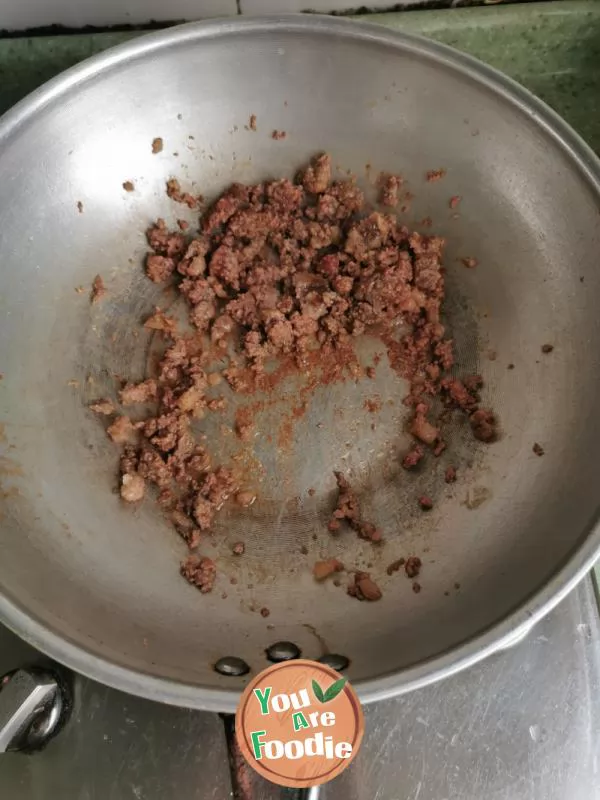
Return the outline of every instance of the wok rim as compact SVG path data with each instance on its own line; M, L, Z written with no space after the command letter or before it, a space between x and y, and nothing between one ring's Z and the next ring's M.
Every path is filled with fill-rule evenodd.
M517 82L475 58L421 36L389 29L380 25L335 17L308 15L275 15L255 18L231 18L188 23L145 35L111 48L72 67L41 86L18 103L0 118L0 146L46 106L88 80L99 77L122 64L179 44L250 32L272 32L276 30L338 36L382 45L404 52L412 52L464 75L525 114L555 141L596 194L600 209L600 160L586 143L557 113ZM367 703L386 699L415 690L452 675L519 641L570 592L589 571L600 553L600 503L592 519L568 558L560 564L548 580L515 609L483 631L440 654L403 669L371 679L352 682L362 702ZM123 666L55 632L38 621L21 606L3 595L0 586L0 622L41 652L87 677L119 690L169 704L213 712L235 712L241 692L188 683L161 677Z

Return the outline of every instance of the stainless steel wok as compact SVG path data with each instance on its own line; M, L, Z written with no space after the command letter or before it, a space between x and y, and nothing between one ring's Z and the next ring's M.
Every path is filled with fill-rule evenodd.
M212 667L221 656L241 656L255 672L267 666L264 649L277 640L291 640L311 659L330 651L350 658L349 676L365 702L411 690L463 668L522 636L589 570L600 545L598 476L600 372L600 165L590 150L555 114L520 87L474 60L427 40L335 19L309 16L193 24L150 35L85 62L36 91L0 122L0 415L2 425L0 563L1 620L45 653L106 684L166 702L219 711L233 710L245 679L218 675ZM288 448L273 443L300 387L291 381L265 412L253 447L244 451L248 480L260 493L251 510L224 510L204 551L217 557L220 578L213 594L203 596L178 576L185 546L149 500L136 511L115 497L117 452L87 404L115 392L115 376L141 379L151 358L152 338L140 331L140 321L154 305L173 302L143 276L144 228L159 215L172 222L183 213L165 196L164 183L172 175L212 197L229 183L291 174L315 152L327 150L367 188L380 169L402 172L415 199L405 217L410 225L431 216L434 230L447 238L448 324L456 340L460 371L481 370L486 382L485 400L500 416L503 436L494 446L476 445L457 421L447 453L421 476L409 476L399 468L406 387L383 362L374 382L350 382L314 392L306 415L294 423ZM333 469L343 469L361 495L366 516L382 526L387 544L377 549L348 532L334 540L324 526L334 502ZM317 585L310 574L314 559L339 554L348 565L370 569L385 593L379 603L358 603L333 584ZM402 575L386 576L385 565L407 554L423 558L420 595ZM237 452L238 441L208 424L209 442L218 439L222 458ZM87 291L98 272L109 290L105 300L91 306ZM436 508L425 516L415 506L416 491L432 493ZM384 405L376 419L363 410L364 400L378 392ZM458 483L445 486L442 471L449 462L460 464ZM439 167L448 171L444 180L428 184L424 172ZM231 542L246 540L245 557L231 555ZM151 153L153 138L163 137L163 153ZM464 269L463 257L477 258L477 269ZM536 441L546 450L540 459L531 450ZM274 129L287 131L281 142L270 137ZM461 195L459 209L449 209L449 199ZM255 113L258 131L244 129ZM135 193L122 190L126 180L135 182ZM266 620L256 610L264 605L272 611Z

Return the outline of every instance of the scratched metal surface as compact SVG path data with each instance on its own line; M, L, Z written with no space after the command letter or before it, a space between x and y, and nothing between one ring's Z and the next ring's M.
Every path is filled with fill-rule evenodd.
M600 797L600 627L592 584L589 578L519 645L456 677L395 700L366 709L367 732L359 758L339 780L332 795L326 794L324 800L471 800L596 800Z
M600 621L590 578L586 580L520 644L455 677L393 701L368 706L365 710L367 732L359 757L343 776L321 790L321 800L598 800L600 796ZM8 800L166 800L226 800L231 796L223 727L218 716L165 706L113 690L76 676L73 715L66 728L43 752L33 756L14 754L0 757L0 798ZM0 627L0 673L40 657L5 629ZM281 800L274 786L257 782L255 800Z

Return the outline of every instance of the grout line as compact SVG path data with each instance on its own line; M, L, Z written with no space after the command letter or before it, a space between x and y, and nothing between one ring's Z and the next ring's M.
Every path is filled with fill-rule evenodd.
M344 16L375 17L379 15L402 14L412 11L427 11L485 9L489 8L504 9L541 5L546 13L571 13L578 0L568 0L548 2L548 0L506 0L498 2L491 0L404 0L403 4L395 0L390 0L389 5L372 7L361 5L359 0L354 4L349 0L347 9L326 12L307 9L301 13L330 13L335 16ZM182 18L161 21L152 20L139 24L89 25L75 27L59 24L20 29L4 29L0 27L0 41L7 39L24 39L36 37L53 37L92 34L129 32L133 33L164 29L188 21ZM235 15L247 16L242 7L243 0L235 0L236 6ZM448 24L450 19L454 20L454 15L449 15L436 23L435 27ZM314 0L305 0L308 9ZM496 19L496 15L490 15L490 19Z
M383 4L370 5L368 0L364 2L348 0L346 7L332 10L327 0L305 0L305 7L299 8L297 13L348 17L359 16L363 17L381 14L397 14L413 11L436 11L462 9L462 10L479 8L504 7L515 5L528 5L538 3L548 4L549 0L390 0ZM242 0L236 0L239 11L242 15L246 15L241 8ZM270 13L276 13L279 2L274 2Z

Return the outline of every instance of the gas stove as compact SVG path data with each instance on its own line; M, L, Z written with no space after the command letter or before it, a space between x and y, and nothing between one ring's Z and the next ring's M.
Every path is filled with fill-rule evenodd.
M593 582L590 576L520 643L445 681L397 699L365 707L366 735L358 758L344 774L320 790L322 800L568 800L600 800L600 619ZM62 727L41 751L29 753L9 752L0 754L0 797L9 800L165 800L176 797L185 800L225 800L233 797L224 723L217 715L171 707L125 694L59 668L0 625L0 675L32 666L62 676L70 710ZM278 788L257 779L251 800L276 800L283 795Z
M346 772L319 792L325 800L600 800L600 620L592 578L588 578L519 644L448 680L397 699L365 708L366 734L359 756ZM0 625L0 676L27 666L61 674L70 707L62 727L39 753L0 752L0 800L230 800L232 789L224 722L216 715L170 707L125 694L63 671ZM534 89L573 125L600 152L597 104L598 71L593 57L598 3L521 3L504 7L381 15L382 24L427 34L484 59ZM0 89L0 112L5 110L40 83L86 56L136 35L135 31L4 40L0 57L3 79ZM280 789L257 781L253 800L281 800ZM34 676L51 700L53 688L42 673Z

